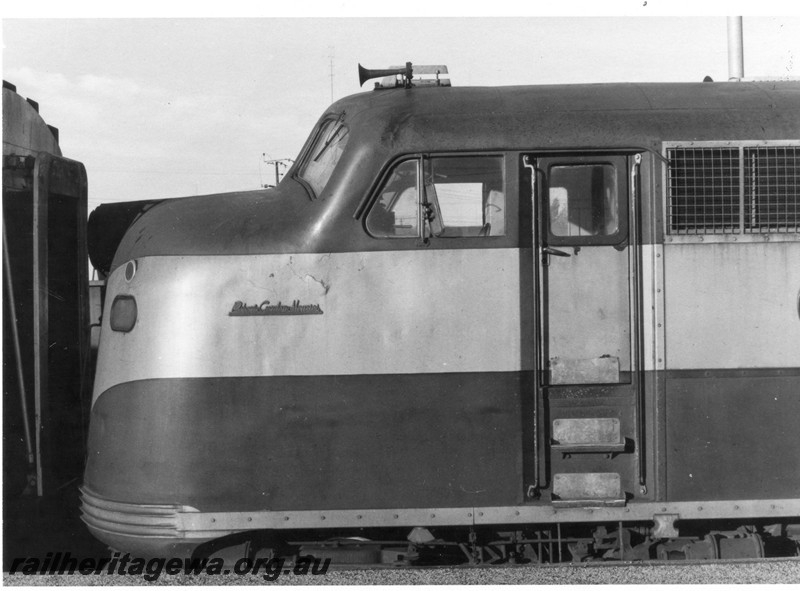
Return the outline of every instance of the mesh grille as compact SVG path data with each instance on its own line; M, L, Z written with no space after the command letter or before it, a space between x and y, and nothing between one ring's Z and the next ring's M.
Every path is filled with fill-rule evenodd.
M800 231L800 148L795 146L771 147L713 147L669 148L666 153L669 161L667 213L667 226L669 234L690 235L757 233L783 233Z
M668 151L669 165L669 199L668 208L670 233L685 234L733 233L738 231L740 214L739 183L739 149L721 148L675 148Z
M794 232L800 230L800 169L798 165L799 147L773 147L768 148L744 148L746 211L744 228L746 233Z

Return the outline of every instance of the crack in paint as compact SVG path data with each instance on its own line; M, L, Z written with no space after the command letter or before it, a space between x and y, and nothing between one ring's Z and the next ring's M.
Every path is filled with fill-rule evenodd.
M295 277L303 279L309 278L315 282L320 284L324 290L324 295L326 295L330 289L331 285L324 280L316 278L313 274L307 273L302 277L296 272L292 265L292 257L290 257L289 269ZM324 256L330 256L329 254Z
M328 292L330 288L330 284L326 283L324 280L318 279L312 275L310 274L306 274L306 277L309 277L314 281L320 284L324 289L325 296Z

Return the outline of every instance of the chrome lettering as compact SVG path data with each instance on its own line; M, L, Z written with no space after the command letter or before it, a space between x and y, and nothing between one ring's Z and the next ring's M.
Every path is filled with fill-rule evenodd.
M299 300L293 300L291 305L285 305L280 301L276 304L272 304L268 299L259 304L249 305L241 301L236 301L228 315L231 316L257 316L304 315L323 314L323 312L318 304L301 304Z

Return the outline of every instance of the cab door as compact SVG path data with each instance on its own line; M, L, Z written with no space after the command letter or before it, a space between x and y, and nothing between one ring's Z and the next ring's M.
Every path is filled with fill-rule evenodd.
M536 211L535 236L538 285L537 312L537 388L543 410L539 426L543 434L545 468L542 476L554 505L581 506L623 505L633 494L641 477L638 461L639 447L639 380L637 374L638 336L637 263L638 242L631 231L631 174L636 163L631 155L603 153L525 157L534 162Z

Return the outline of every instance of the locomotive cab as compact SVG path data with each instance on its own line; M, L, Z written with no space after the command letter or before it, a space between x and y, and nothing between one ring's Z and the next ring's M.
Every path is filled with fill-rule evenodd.
M547 543L568 547L560 526L595 528L596 554L607 524L646 524L637 557L687 551L677 525L694 517L776 521L785 530L800 511L800 445L790 418L800 411L799 227L799 84L628 84L483 88L453 88L438 80L418 85L410 66L376 73L400 82L340 100L324 113L285 179L274 189L151 202L126 230L110 266L94 393L82 517L96 536L118 550L149 557L185 554L218 537L249 532L409 529L514 531L513 541L543 559ZM790 465L766 458L764 441L751 417L767 419ZM573 557L590 555L573 544Z

